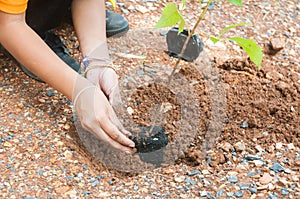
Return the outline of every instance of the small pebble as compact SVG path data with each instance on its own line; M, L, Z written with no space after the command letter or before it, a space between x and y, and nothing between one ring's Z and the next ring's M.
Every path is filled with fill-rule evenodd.
M174 178L174 181L180 183L184 181L185 179L185 177L184 176L181 176Z
M258 176L259 175L263 172L259 169L257 171Z
M292 189L296 188L296 184L294 183L289 187Z
M66 176L66 180L69 181L73 179L73 176Z
M39 169L38 168L36 172L41 176L43 176L43 172Z
M207 196L207 191L200 191L199 194L200 192L200 196L205 197L203 196Z
M127 107L127 111L129 115L132 115L134 112L135 111L131 108L133 107Z
M85 191L81 193L85 196L91 195L90 194L92 193L88 191Z
M262 166L264 163L262 160L253 160L253 164L254 163L256 167Z
M248 177L252 177L255 176L255 172L253 171L249 172L247 175Z
M281 165L279 163L275 163L269 168L272 170L276 172L277 173L285 170L285 168Z
M252 194L256 194L257 192L257 188L248 188L248 189Z
M97 180L93 182L91 186L94 187L98 185L99 184L99 180Z
M291 150L295 150L295 147L293 143L289 143L287 146L288 149Z
M235 143L234 146L236 150L236 151L240 152L245 150L246 148L245 144L244 143L240 141L240 142Z
M203 171L202 169L202 174L205 175L209 175L210 173L210 171L205 169Z
M100 179L104 179L104 176L102 175L98 175L97 178Z
M139 76L144 74L144 71L142 70L138 70L137 72L137 76L138 74Z
M226 195L230 197L234 196L235 195L231 192L227 192Z
M53 92L50 88L49 91L48 89L46 93L48 97L51 97L53 94Z
M212 1L208 7L208 10L213 10L214 8L215 3L213 2Z
M216 199L216 197L212 194L208 192L207 195L209 199Z
M249 161L258 160L262 160L262 158L257 156L249 155L247 155L246 154L245 159Z
M287 188L281 188L281 194L286 195L290 192L289 191Z
M204 175L200 174L199 177L200 180L203 180L204 179Z
M288 168L285 168L284 171L284 173L291 174L292 172L292 170Z
M235 176L231 176L227 177L227 180L230 182L234 183L238 182L238 178Z
M239 198L243 197L243 193L240 189L240 191L238 191L235 193L234 194L235 197Z
M269 135L269 133L267 132L263 132L263 134L265 137Z
M250 184L237 184L238 186L241 190L245 190L249 188L250 186Z
M210 156L206 156L206 161L209 165L211 162L211 157Z
M268 199L278 199L278 197L276 195L272 194L268 196Z
M184 186L183 188L186 193L189 189L187 186Z
M242 128L248 128L248 123L245 121L244 120L240 126Z
M216 197L221 197L224 193L225 191L222 189L218 191L216 195Z
M264 173L263 175L259 180L260 183L264 185L269 183L272 182L273 178L271 177L269 173Z
M197 169L195 170L194 170L190 172L187 173L188 176L193 176L200 173L201 172Z
M221 147L222 150L228 152L232 150L233 148L233 147L230 143L226 142L222 144Z
M194 180L189 179L191 178L187 178L185 181L187 185L193 185L197 182Z
M126 16L130 11L122 7L121 8L122 11Z
M83 173L78 173L77 176L78 178L82 178L83 177Z
M282 148L282 143L276 143L275 148L278 150Z

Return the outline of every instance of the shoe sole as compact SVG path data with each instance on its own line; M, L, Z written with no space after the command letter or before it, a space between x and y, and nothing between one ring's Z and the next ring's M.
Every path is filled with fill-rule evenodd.
M120 37L126 34L129 30L129 25L125 26L127 27L123 27L118 30L116 30L109 32L111 31L106 31L106 35L109 39L109 37L114 37L112 36L116 37Z

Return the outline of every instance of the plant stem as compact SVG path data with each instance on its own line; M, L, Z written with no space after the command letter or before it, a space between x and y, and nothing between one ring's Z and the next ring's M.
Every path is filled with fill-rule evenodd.
M179 64L182 59L182 57L186 49L188 43L190 39L194 34L196 29L203 18L208 9L209 5L211 4L212 0L209 0L207 4L201 13L198 19L194 25L192 29L189 33L186 40L185 41L183 47L177 60L174 67L173 68L172 72L169 77L168 80L168 85L171 81L177 69L179 73L181 68ZM199 2L202 3L202 2L203 1Z
M194 25L192 29L189 33L184 43L183 47L177 60L170 75L169 74L167 85L168 85L171 83L172 79L176 72L177 70L179 72L181 68L181 66L179 65L183 55L186 49L188 43L190 39L194 34L196 29L203 18L208 9L209 5L211 4L212 0L209 0L207 4L202 11L198 19ZM152 132L159 115L161 114L156 114L155 118L154 116L154 120L153 124L150 129L150 135ZM164 91L163 94L160 98L160 104L161 102L160 109L160 113L162 110L162 96L164 96ZM202 4L202 1L200 1L200 4Z

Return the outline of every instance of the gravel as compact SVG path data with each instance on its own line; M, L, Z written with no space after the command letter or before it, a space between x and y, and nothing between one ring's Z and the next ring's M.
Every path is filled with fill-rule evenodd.
M0 186L1 198L39 199L44 198L105 198L114 199L127 198L258 198L300 198L300 156L299 141L285 138L283 134L277 134L281 140L277 142L277 138L272 132L275 127L268 124L268 132L264 129L260 132L251 129L251 118L244 118L236 123L242 134L247 130L253 132L253 139L238 140L233 142L231 135L223 135L226 140L222 140L211 150L207 159L196 156L196 160L186 161L180 161L176 164L143 172L138 174L123 173L107 168L93 159L81 144L73 124L74 120L70 101L48 85L34 81L22 73L13 62L1 55L0 76L1 111L0 116ZM210 7L215 14L208 15L215 25L211 27L203 27L203 32L215 33L223 27L223 21L214 21L222 17L227 24L234 18L235 22L245 21L247 17L254 22L255 29L240 28L239 33L254 37L261 44L276 33L278 22L284 26L284 30L279 30L283 33L286 44L283 50L285 52L265 62L273 62L272 67L279 68L286 64L299 64L298 58L299 50L295 47L299 41L299 5L294 1L251 1L251 3L245 2L245 8L241 10L232 10L232 15L225 11L230 8L226 3L222 3L223 9L216 3ZM149 26L158 20L162 5L165 1L120 1L122 8L118 8L118 12L125 12L132 28ZM80 54L78 50L78 43L75 39L67 44L69 49L75 49L72 56L80 61ZM71 37L75 36L71 28L67 26L58 32L67 39L66 33L71 33ZM261 139L269 140L268 144L263 145L256 143ZM266 89L277 82L269 80L265 84ZM260 99L253 99L253 106L259 106ZM299 106L294 105L290 112L299 110ZM273 28L263 28L271 23L275 23ZM187 15L189 21L193 20L194 14ZM195 8L187 8L190 13L195 12ZM276 108L277 112L282 112L280 104ZM281 77L270 73L270 78ZM223 55L229 58L231 51ZM299 71L290 70L291 74L296 72L300 75ZM279 90L284 85L279 85ZM291 101L298 99L287 99Z

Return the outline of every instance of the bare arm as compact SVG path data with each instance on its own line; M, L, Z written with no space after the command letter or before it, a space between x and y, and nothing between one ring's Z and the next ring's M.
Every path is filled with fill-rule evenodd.
M97 137L107 142L116 148L129 153L131 152L131 148L127 146L133 147L134 143L125 136L127 133L123 127L119 124L114 112L103 92L99 89L84 89L95 85L90 81L80 76L61 60L25 22L25 13L19 14L8 14L0 11L0 25L1 29L0 34L0 43L21 63L28 69L73 101L75 96L80 93L76 105L81 122L83 126Z
M42 79L65 95L72 101L72 93L74 86L75 81L78 74L65 64L43 41L25 22L25 13L19 14L8 14L0 11L0 25L1 29L0 34L0 42L14 57L31 71Z

